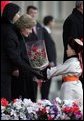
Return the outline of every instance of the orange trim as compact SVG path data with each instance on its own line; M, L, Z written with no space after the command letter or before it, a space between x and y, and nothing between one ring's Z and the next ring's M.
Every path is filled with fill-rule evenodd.
M80 78L74 75L70 76L71 75L63 77L64 82L74 81L78 81L79 79Z

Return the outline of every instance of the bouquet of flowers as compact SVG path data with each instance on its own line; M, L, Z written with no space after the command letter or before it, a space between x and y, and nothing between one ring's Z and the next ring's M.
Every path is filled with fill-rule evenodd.
M1 120L68 120L66 119L71 120L83 120L83 115L79 105L76 101L66 100L67 101L62 101L58 98L57 97L54 101L50 102L49 100L38 100L37 103L32 102L30 99L23 99L23 101L20 97L20 99L16 99L9 103L6 99L2 98L1 101Z
M42 70L47 67L49 63L48 60L46 49L45 44L43 40L38 40L40 41L33 41L29 42L31 41L27 42L26 46L27 50L27 54L29 59L30 64L32 68Z

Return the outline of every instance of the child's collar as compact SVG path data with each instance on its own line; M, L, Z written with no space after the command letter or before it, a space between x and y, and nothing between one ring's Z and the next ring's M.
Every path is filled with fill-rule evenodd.
M67 58L68 59L75 57L78 58L78 56L77 55L73 55Z

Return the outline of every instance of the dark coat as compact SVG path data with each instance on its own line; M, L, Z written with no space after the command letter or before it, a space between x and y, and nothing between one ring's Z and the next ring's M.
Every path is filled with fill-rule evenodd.
M36 71L30 67L28 58L27 57L27 53L24 39L23 38L18 30L12 22L13 22L13 19L16 13L18 13L20 9L18 5L11 3L9 3L4 9L1 19L1 97L8 98L6 99L11 100L11 85L12 71L16 69L16 68L20 70L20 72L24 72L25 74L25 71L28 72L30 71L35 74L38 75Z
M8 93L11 93L11 78L12 72L16 67L22 69L20 68L24 68L26 67L24 63L24 62L21 57L20 42L19 43L18 38L15 32L14 31L13 26L10 22L9 24L2 23L1 28L1 96L3 97L7 97L5 98L9 99L11 95ZM9 89L10 91L6 94L5 91L6 90Z
M45 43L48 56L49 62L54 62L55 66L56 65L56 61L57 57L55 44L53 39L52 38L51 34L49 34L47 30L44 28L43 27L44 35Z
M11 23L13 19L13 18L15 15L19 10L20 9L18 5L11 3L9 3L4 9L1 19L1 98L3 97L9 99L7 100L11 100L11 72L14 67L14 65L12 65L13 55L11 54L15 53L10 50L14 49L13 50L18 48L14 47L17 45L17 39L16 35L14 39L13 38L14 36L12 32L14 31L12 30L13 24ZM16 40L12 43L9 42L13 41L15 39ZM13 8L13 12L12 10ZM15 51L17 51L16 49Z
M29 68L28 69L30 68L27 61L29 60L26 58L26 53L27 55L26 51L25 42L24 43L23 39L19 39L18 38L16 31L15 32L14 27L12 24L6 25L8 24L3 24L1 28L1 61L2 65L1 63L2 70L1 68L2 72L7 73L7 72L11 73L11 70L12 72L15 67L16 67L20 69L25 69ZM20 37L22 38L22 36Z
M66 52L68 40L70 37L82 39L80 38L83 38L83 14L75 8L74 10L73 8L73 11L71 15L65 20L63 27L63 37L64 51L64 62L66 60L67 56L66 57Z
M36 27L37 35L34 31L33 29L32 32L28 37L27 39L26 37L26 42L29 41L33 41L44 40L43 31L43 27L38 23L37 23Z

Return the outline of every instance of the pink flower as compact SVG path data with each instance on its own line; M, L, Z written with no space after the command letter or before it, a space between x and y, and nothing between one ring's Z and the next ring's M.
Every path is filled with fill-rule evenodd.
M53 120L55 119L50 116L48 116L48 120Z

